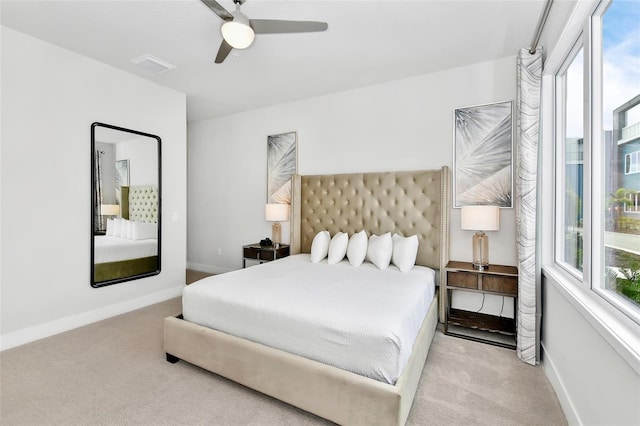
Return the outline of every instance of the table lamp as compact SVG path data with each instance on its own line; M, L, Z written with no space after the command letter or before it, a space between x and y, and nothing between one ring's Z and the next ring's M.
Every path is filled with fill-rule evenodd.
M120 212L120 208L119 205L115 204L102 204L101 207L101 212L100 214L104 216L118 216Z
M488 257L488 237L483 231L495 231L499 230L500 210L498 206L483 206L477 205L475 206L463 206L461 209L461 228L464 230L473 230L477 231L473 237L472 243L473 251L473 267L480 270L487 268L489 264Z
M281 226L280 222L289 220L290 206L289 204L266 204L265 209L265 220L273 222L272 227L272 240L274 245L277 246L281 241Z

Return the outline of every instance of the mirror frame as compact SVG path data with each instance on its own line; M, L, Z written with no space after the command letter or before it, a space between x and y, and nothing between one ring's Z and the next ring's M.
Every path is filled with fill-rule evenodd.
M91 195L90 222L91 226L90 235L91 239L90 250L91 254L90 275L90 279L91 287L98 288L157 275L161 273L161 251L162 194L161 139L159 136L139 131L99 122L94 122L91 126L91 185L90 183ZM157 251L158 263L155 271L110 280L94 282L95 264L94 220L95 210L95 192L94 188L95 178L95 164L94 166L96 145L95 132L97 127L101 127L133 134L135 135L148 137L157 140L158 190L158 207L157 238L158 244Z

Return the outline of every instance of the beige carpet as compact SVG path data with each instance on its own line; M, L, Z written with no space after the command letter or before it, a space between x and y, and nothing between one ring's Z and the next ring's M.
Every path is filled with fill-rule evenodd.
M3 426L16 425L309 425L329 424L324 420L181 361L176 364L166 363L162 339L163 317L180 312L180 299L165 302L0 353L0 422ZM407 425L564 425L566 421L555 395L541 368L528 366L517 359L514 351L442 335L439 331L435 336Z
M187 269L186 272L186 283L189 284L206 277L213 275L213 274L208 273L194 270Z

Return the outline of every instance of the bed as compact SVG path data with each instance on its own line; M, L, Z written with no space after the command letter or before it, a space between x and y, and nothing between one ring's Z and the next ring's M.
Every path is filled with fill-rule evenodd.
M94 239L94 282L100 282L154 272L158 269L157 242L157 238L151 238L139 240L133 240L126 238L108 235L96 235Z
M304 324L314 315L313 304L300 306L300 311L291 317L261 321L261 312L244 319L257 327L256 334L248 336L242 331L223 332L224 325L210 324L198 316L197 309L218 312L217 317L232 323L239 322L230 318L237 306L218 305L213 310L195 294L210 286L205 283L196 283L183 293L183 315L165 318L164 344L168 362L184 360L339 424L404 424L409 413L421 373L438 320L440 294L434 289L416 291L433 296L424 301L417 319L402 302L389 303L386 310L380 312L381 325L395 321L386 319L396 307L402 321L412 322L415 336L404 342L392 340L389 353L393 352L393 346L402 347L391 368L383 371L379 366L366 370L380 360L356 357L363 371L296 350L299 346L314 345L315 340L302 345L298 342L289 347L259 341L262 336L288 322L293 326L284 335L314 335ZM232 287L255 281L258 273L276 295L291 297L310 280L300 277L311 276L308 256L314 236L321 231L354 233L364 229L370 235L380 235L387 232L418 236L419 246L414 271L429 271L436 285L440 271L448 261L449 195L449 169L445 167L439 170L308 176L293 176L291 257L212 278L218 290L225 297L236 291L251 302L251 286L246 289ZM367 332L356 332L346 341L363 340L361 353L375 355L387 351L380 344L369 342L368 329L376 321L375 312L367 314L356 310ZM340 313L360 302L354 297L345 297L337 310L328 315L340 324ZM268 277L278 276L290 263L297 272L286 272L294 280L276 289L278 281ZM344 261L328 267L338 276L358 268L373 268L372 264L354 268ZM328 304L317 295L310 297L320 303ZM322 346L315 353L325 354L328 350ZM262 304L267 308L280 303L272 302ZM389 267L388 273L404 274ZM351 352L345 357L349 363L353 358ZM330 285L324 297L332 294ZM345 336L341 335L334 340L343 341ZM421 298L409 295L408 300ZM312 313L303 319L306 310Z
M121 207L121 218L108 220L106 235L94 235L94 260L93 275L94 283L99 285L103 283L126 279L135 276L156 274L160 267L158 252L158 221L159 203L158 188L154 186L133 186L129 187L121 187L119 203ZM129 231L127 236L121 223L127 223ZM117 220L117 229L113 231Z

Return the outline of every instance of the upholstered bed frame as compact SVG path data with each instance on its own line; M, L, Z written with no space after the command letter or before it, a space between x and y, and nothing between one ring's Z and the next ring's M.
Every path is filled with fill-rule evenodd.
M176 362L181 359L233 380L239 383L340 424L385 425L403 425L407 419L438 320L438 296L430 307L415 343L409 362L394 386L309 359L294 355L186 321L181 316L165 318L164 344L168 362ZM440 170L307 176L293 176L291 253L309 252L313 237L319 230L328 230L332 235L339 231L351 233L365 229L369 235L395 231L404 235L418 235L419 246L416 264L441 270L449 259L449 214L450 210L449 169L444 167Z
M157 186L132 186L128 191L128 215L130 220L151 223L158 223L159 211L159 191Z

